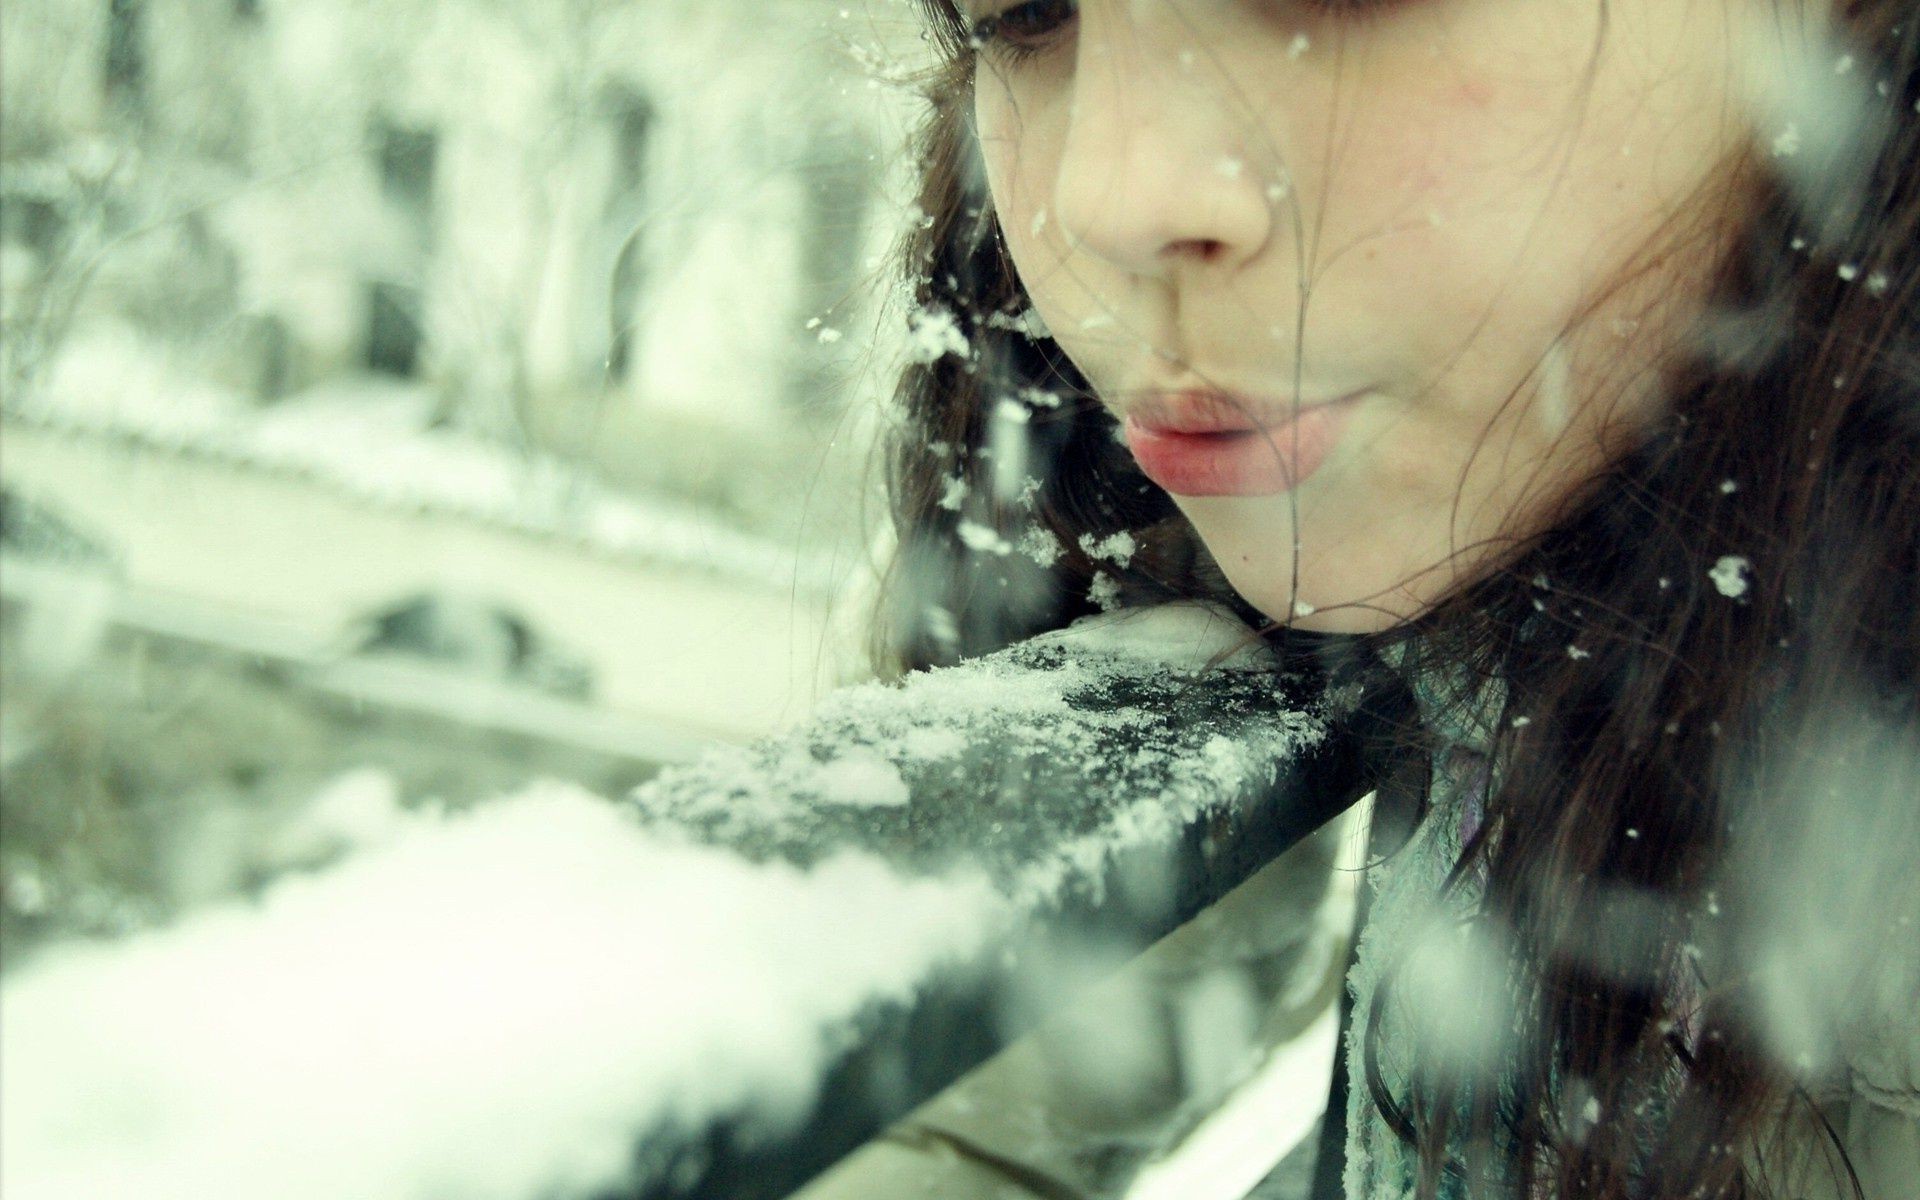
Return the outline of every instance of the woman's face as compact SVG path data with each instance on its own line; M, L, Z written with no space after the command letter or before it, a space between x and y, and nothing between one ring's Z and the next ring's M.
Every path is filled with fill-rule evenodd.
M1753 135L1742 108L1740 33L1747 0L1349 0L1320 6L1309 0L969 0L964 15L979 25L975 112L989 187L1013 261L1038 313L1117 419L1142 468L1172 494L1237 589L1270 618L1331 630L1377 630L1417 614L1542 527L1558 504L1641 431L1660 403L1652 367L1704 296L1727 178Z

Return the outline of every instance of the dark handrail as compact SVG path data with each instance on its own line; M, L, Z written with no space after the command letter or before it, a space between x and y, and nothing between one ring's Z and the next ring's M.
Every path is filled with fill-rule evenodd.
M1182 924L1351 804L1365 789L1354 703L1331 698L1323 674L1283 670L1263 653L1205 669L1157 658L1152 630L1130 647L1109 620L1087 635L1053 635L891 687L871 685L834 696L802 729L661 777L635 795L636 806L650 826L765 863L810 865L847 853L876 855L907 874L932 879L957 870L983 870L1015 907L1016 920L982 953L932 969L909 1000L876 1001L838 1015L828 1035L843 1045L806 1116L778 1127L750 1104L701 1122L653 1131L640 1146L636 1183L608 1197L707 1197L746 1200L784 1196L1020 1035L1040 1015L1013 1001L1050 948L1082 938L1144 947Z

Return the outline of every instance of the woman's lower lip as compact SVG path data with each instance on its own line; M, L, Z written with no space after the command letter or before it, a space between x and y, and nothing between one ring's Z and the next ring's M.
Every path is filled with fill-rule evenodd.
M1191 496L1245 496L1283 494L1305 482L1320 468L1340 440L1358 397L1305 408L1289 420L1261 429L1212 433L1180 433L1147 429L1128 417L1124 427L1125 439L1143 473L1171 494Z

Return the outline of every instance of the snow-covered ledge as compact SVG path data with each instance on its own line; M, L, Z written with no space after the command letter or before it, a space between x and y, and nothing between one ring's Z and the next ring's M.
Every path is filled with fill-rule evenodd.
M12 1200L137 1195L147 1200L266 1195L292 1200L521 1200L559 1196L781 1196L1043 1016L1026 987L1065 939L1089 932L1143 946L1191 916L1354 798L1355 766L1313 681L1281 678L1236 622L1203 607L1177 606L1097 619L960 667L840 692L793 735L723 752L653 782L623 805L553 784L453 817L408 816L375 845L322 872L279 881L254 904L203 912L169 929L41 954L0 984L0 1190Z

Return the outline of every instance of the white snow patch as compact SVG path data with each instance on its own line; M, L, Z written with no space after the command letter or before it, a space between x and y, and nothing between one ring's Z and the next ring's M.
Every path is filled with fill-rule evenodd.
M1745 595L1749 589L1747 574L1751 568L1748 558L1736 555L1727 555L1719 558L1708 574L1715 587L1721 595L1731 598L1738 598Z
M435 399L424 387L354 381L321 385L264 410L184 377L146 351L101 334L87 339L64 357L55 378L30 403L10 408L9 415L55 429L129 437L152 446L307 478L379 507L452 514L510 529L579 541L610 555L710 571L735 579L792 578L811 590L834 591L845 573L828 555L797 557L795 551L727 526L690 504L623 494L588 477L577 466L552 455L508 449L469 432L433 427Z
M830 802L869 807L895 807L908 805L910 797L909 790L898 769L874 750L854 746L843 751L836 757L820 764L815 773L821 793Z
M986 323L991 328L1013 331L1036 341L1049 336L1048 328L1035 309L1030 307L1020 313L1011 315L997 311L989 315ZM1030 398L1023 392L1023 398Z
M925 762L941 761L956 756L966 748L966 739L959 731L949 728L915 728L906 732L901 739L901 747L908 758Z
M968 484L963 474L956 474L944 480L943 492L937 506L948 511L960 511L968 492Z
M1013 547L1010 542L990 527L971 521L962 520L958 525L957 532L962 543L970 550L981 553L990 553L1003 556L1012 553Z
M839 1026L873 998L906 998L935 964L979 952L1007 911L984 876L907 880L874 857L843 855L806 870L663 840L640 828L608 801L551 783L454 818L408 817L391 842L317 874L282 881L253 906L234 905L119 942L75 947L29 962L0 987L2 1190L10 1198L138 1196L151 1200L266 1194L281 1200L423 1200L446 1195L495 1200L606 1190L625 1180L637 1136L665 1121L705 1121L751 1101L758 1113L801 1115L812 1099Z
M1133 556L1138 551L1138 543L1131 532L1123 530L1097 540L1091 533L1082 535L1078 544L1081 550L1093 559L1108 561L1123 569L1129 566Z
M909 316L908 349L911 361L923 364L932 363L949 354L965 358L970 352L970 343L953 314L942 308L930 307L916 310Z
M1050 531L1039 525L1032 525L1024 532L1017 547L1019 551L1043 567L1051 567L1057 562L1062 552L1059 541Z
M1128 608L1082 618L1062 630L1039 637L1034 643L1060 642L1108 655L1165 665L1181 671L1199 672L1218 661L1224 665L1253 666L1272 662L1271 652L1236 616L1216 606L1198 602L1181 602L1142 608Z
M1017 400L1006 397L995 404L989 420L989 441L993 470L993 487L995 495L1003 501L1017 498L1027 476L1027 465L1030 436L1031 410Z

